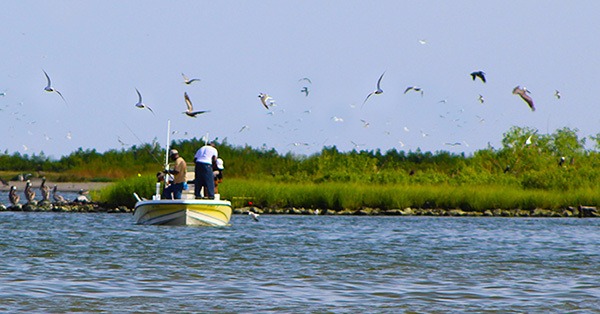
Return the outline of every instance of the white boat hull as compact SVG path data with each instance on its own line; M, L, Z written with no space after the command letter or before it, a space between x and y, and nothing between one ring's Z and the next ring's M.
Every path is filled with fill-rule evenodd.
M178 200L144 200L136 203L134 213L134 220L136 224L155 225L190 225L213 226L224 226L228 225L232 213L231 202L224 200L184 199Z

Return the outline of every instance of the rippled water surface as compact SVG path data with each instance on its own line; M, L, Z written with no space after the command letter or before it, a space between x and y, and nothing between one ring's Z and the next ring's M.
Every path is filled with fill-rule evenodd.
M600 219L453 218L415 217L263 216L258 223L245 216L233 216L232 226L220 228L145 226L134 225L130 214L33 213L29 212L0 212L0 312L243 312L348 313L371 312L380 313L417 312L440 313L457 312L532 312L577 313L600 312Z

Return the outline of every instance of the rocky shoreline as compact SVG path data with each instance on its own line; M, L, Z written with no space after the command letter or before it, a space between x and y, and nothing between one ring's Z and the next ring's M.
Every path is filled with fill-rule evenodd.
M275 208L243 207L234 209L232 214L247 214L251 211L259 214L274 215L345 215L368 216L436 216L465 217L523 217L590 218L600 217L600 212L597 207L587 206L578 206L555 210L537 208L532 210L514 209L490 209L483 211L465 211L461 209L432 209L412 208L383 210L376 208L365 208L358 210L342 210L336 211L328 209L282 208ZM66 212L89 213L133 213L133 209L125 206L109 207L95 202L83 203L72 202L64 203L42 201L6 207L0 204L0 211L45 212Z
M532 210L514 209L490 209L483 211L465 211L461 209L432 209L412 208L383 210L376 208L365 208L358 210L345 210L337 211L326 209L285 208L268 208L248 207L238 208L234 209L234 214L246 214L250 211L260 214L265 214L312 215L344 215L375 216L379 215L388 216L445 216L460 217L464 216L477 217L546 217L567 218L571 217L578 218L583 218L600 217L600 212L596 207L588 206L577 206L557 210L553 210L538 208Z

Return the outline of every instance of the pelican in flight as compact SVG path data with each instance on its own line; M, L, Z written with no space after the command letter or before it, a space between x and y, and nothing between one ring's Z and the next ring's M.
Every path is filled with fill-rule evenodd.
M32 186L30 180L27 180L26 185L24 191L25 196L28 202L29 203L33 201L34 201L36 193L35 192L32 188Z
M274 100L270 95L262 93L259 93L258 97L260 98L261 102L266 109L269 110L269 107L276 105Z
M62 94L57 90L51 86L51 80L49 76L45 70L43 70L44 73L47 79L47 85L44 89L45 91L50 92L56 92L63 100L66 104L66 101Z
M533 100L533 99L527 94L531 92L525 87L517 86L513 89L512 93L518 95L528 104L532 111L535 111L535 108Z
M184 92L184 96L185 102L187 106L187 110L184 112L182 112L188 116L195 118L197 116L195 115L202 114L210 111L205 110L203 111L193 111L193 106L187 92Z
M363 106L370 97L375 94L376 95L382 94L383 92L383 90L381 88L381 81L385 73L385 71L384 71L378 80L377 85L377 89L374 91L368 94L363 102Z
M190 79L183 73L181 73L182 77L183 77L184 81L185 84L190 85L192 83L196 81L200 81L201 80L196 78Z
M9 199L12 205L18 205L20 200L20 196L17 194L17 190L16 186L11 186L11 188L9 194Z
M469 74L471 75L473 82L476 78L480 78L483 83L486 83L485 73L482 71L476 71Z
M153 110L148 106L146 105L142 102L142 98L141 94L137 88L136 87L136 91L138 95L138 102L134 105L138 108L142 109L146 108L151 112L154 114Z

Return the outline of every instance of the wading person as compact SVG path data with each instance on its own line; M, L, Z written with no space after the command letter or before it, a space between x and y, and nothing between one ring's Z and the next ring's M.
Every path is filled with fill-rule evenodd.
M181 199L182 193L186 179L187 167L185 160L180 156L177 150L173 149L170 152L170 158L174 163L174 168L170 170L166 169L164 173L173 175L173 183L163 189L162 199Z
M214 199L215 188L214 183L213 166L216 162L218 156L218 152L213 142L201 147L196 153L194 158L195 164L195 198L201 198L201 190L203 188L204 198Z

